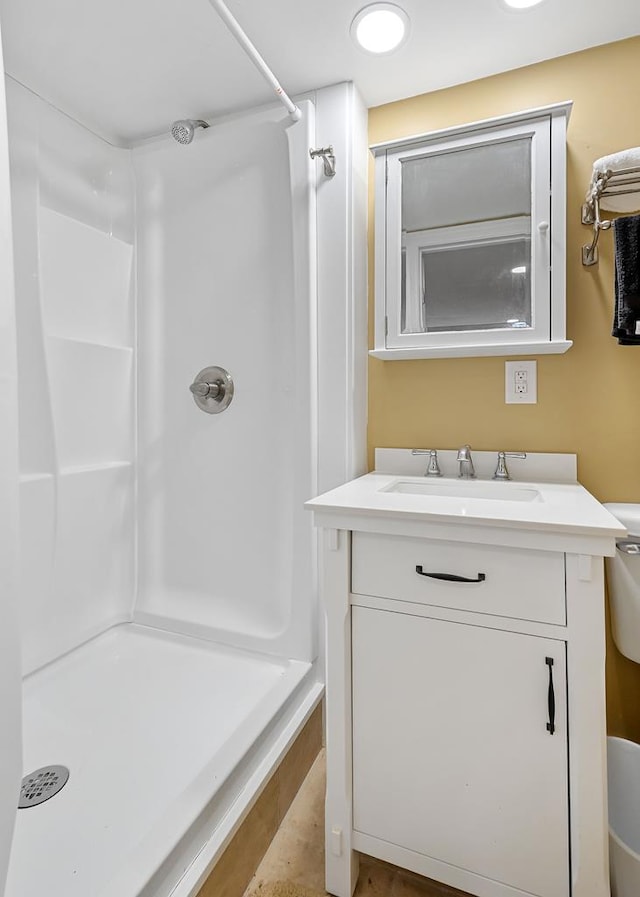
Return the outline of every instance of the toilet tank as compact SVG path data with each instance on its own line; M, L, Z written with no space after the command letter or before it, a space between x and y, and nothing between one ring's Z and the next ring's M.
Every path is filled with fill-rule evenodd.
M640 664L640 504L624 503L611 503L604 505L620 522L628 531L627 539L617 539L615 557L606 559L607 580L614 642L621 653L635 662Z

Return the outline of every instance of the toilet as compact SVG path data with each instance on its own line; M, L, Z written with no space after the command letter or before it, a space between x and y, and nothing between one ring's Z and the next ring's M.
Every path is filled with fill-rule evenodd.
M640 504L611 503L604 506L628 529L629 537L617 542L618 547L615 557L606 560L613 635L616 646L623 655L640 664Z
M640 745L622 738L611 737L607 739L608 772L610 868L612 897L638 897L640 893ZM628 529L628 538L618 541L616 555L606 559L613 637L619 652L640 665L640 504L611 503L604 506Z

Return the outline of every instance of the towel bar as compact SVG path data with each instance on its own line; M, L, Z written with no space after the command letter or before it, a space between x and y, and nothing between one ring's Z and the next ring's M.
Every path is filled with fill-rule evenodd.
M593 237L591 243L582 246L582 264L587 267L595 265L598 261L598 252L597 247L601 231L610 229L614 220L600 218L600 199L604 196L625 195L640 193L640 167L613 170L609 169L598 174L587 198L581 209L581 223L593 227Z

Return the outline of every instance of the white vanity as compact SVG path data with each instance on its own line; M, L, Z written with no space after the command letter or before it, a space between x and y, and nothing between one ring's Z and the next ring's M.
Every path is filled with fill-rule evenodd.
M323 528L323 596L327 614L327 890L338 897L351 897L358 873L358 850L481 897L609 897L607 842L604 668L605 657L603 556L611 556L624 529L575 479L575 456L531 455L517 466L518 481L492 481L496 453L474 453L478 480L456 480L452 453L442 453L444 478L415 476L426 464L402 449L377 452L377 465L397 473L371 473L308 502L317 526Z

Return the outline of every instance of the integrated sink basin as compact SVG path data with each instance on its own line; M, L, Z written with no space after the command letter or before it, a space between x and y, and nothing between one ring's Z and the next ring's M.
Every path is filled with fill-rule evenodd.
M528 486L521 486L508 481L497 481L493 482L470 480L414 481L415 480L399 480L379 490L383 492L440 497L448 497L460 499L470 499L491 500L515 502L543 502L542 494L536 489Z
M492 480L498 461L496 452L475 452L474 461L477 476L473 479L458 478L457 450L438 450L443 477L424 477L424 459L414 459L412 449L377 449L375 461L386 468L363 475L306 503L326 528L336 531L362 528L380 533L390 520L397 535L434 538L443 540L475 541L481 544L502 544L501 528L529 531L530 547L542 550L562 538L565 551L582 554L581 539L600 540L594 554L611 554L611 535L626 532L605 508L576 481L577 468L575 456L528 454L513 471L519 478L511 480Z

